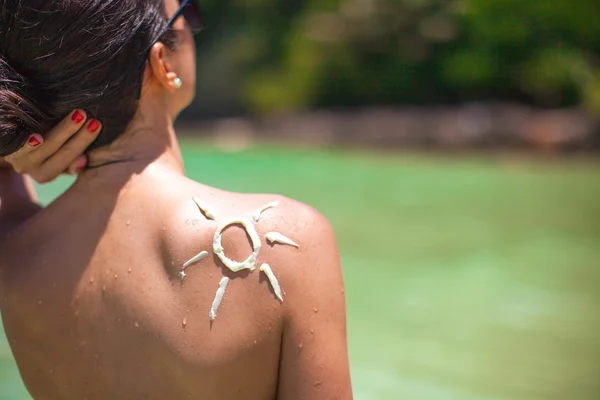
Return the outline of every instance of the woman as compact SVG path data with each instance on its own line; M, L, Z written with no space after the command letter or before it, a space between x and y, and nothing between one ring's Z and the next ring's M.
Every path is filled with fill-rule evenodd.
M5 329L27 388L34 398L143 399L225 398L230 399L345 399L352 398L346 346L345 306L340 263L333 233L326 220L311 208L280 196L228 193L186 179L172 121L193 100L195 83L193 28L197 22L193 2L172 0L3 0L0 18L0 155L18 152L16 165L41 164L35 158L72 149L70 161L80 162L73 151L85 140L95 141L87 154L87 167L68 191L45 210L35 209L23 178L2 167L0 174L0 223L7 235L0 243L0 303ZM76 109L43 141L32 132L44 132L72 109ZM47 180L67 157L49 159ZM82 131L61 149L55 146L80 127Z

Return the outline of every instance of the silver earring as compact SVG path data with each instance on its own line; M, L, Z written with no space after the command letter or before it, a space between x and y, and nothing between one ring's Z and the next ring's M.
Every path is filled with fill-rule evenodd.
M182 87L182 83L181 79L177 77L176 79L175 77L173 84L174 82L174 86L176 89L180 89Z

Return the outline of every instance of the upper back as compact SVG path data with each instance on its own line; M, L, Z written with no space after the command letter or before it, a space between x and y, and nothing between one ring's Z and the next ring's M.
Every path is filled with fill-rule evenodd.
M295 279L297 260L306 260L302 231L310 224L310 209L280 196L235 194L203 186L184 178L159 170L146 172L118 189L107 185L96 189L94 194L86 192L86 182L79 182L55 203L30 221L1 247L3 273L0 288L3 294L1 303L6 330L26 385L36 398L142 398L184 398L201 394L208 398L231 398L242 394L245 399L275 397L287 302L278 300L276 286L259 267L268 263L284 294L286 285ZM235 262L249 259L253 269L237 270ZM184 263L205 251L207 255L183 270ZM220 307L216 308L219 287L226 289ZM209 318L210 310L217 311L216 319ZM295 240L299 248L288 242L284 238ZM220 245L215 244L215 235L220 237Z

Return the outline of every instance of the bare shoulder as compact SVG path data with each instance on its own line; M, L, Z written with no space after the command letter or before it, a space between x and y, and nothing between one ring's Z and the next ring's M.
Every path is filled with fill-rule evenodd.
M291 301L291 293L296 290L303 291L307 286L316 287L315 278L322 277L336 287L338 292L343 288L339 254L334 232L328 220L313 207L278 194L252 194L229 192L189 182L184 190L180 190L177 197L168 202L166 238L170 243L170 252L179 255L175 262L181 264L194 255L192 249L202 247L213 253L215 236L219 236L228 258L235 260L245 260L254 249L256 258L253 266L259 269L266 264L280 280Z
M269 213L265 213L259 224L259 229L265 233L268 245L265 257L268 261L286 266L285 274L294 278L296 284L303 285L303 279L313 280L315 276L310 275L325 273L324 269L330 270L326 273L340 272L339 253L334 231L331 225L324 215L312 207L292 199L275 195L263 195L262 202L269 200L274 201L277 205Z
M275 237L278 232L287 236L293 237L304 255L309 250L326 247L335 241L334 232L328 220L320 212L308 205L281 195L267 194L260 195L246 195L249 203L256 209L256 213L262 213L258 222L260 229L269 230ZM269 244L287 244L275 241Z
M300 315L312 315L312 319L316 321L323 317L327 318L330 313L338 313L345 309L344 288L340 255L334 231L328 220L319 212L310 206L284 197L279 197L280 207L274 210L272 215L260 228L266 232L268 246L264 258L281 277L287 296L286 314L289 318L294 319ZM330 307L336 304L340 307Z
M225 228L232 225L245 225L246 230L256 230L265 245L265 249L273 249L279 246L289 249L297 248L304 257L320 249L332 249L336 247L334 234L330 224L323 215L310 206L278 194L253 194L230 192L190 182L184 187L164 194L166 206L163 215L169 235L179 233L189 237L190 226L197 227L196 231L202 230L208 221L208 226Z

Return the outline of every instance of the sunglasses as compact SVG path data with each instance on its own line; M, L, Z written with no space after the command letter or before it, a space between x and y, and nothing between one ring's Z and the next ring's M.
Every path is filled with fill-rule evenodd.
M167 29L171 28L175 22L179 17L183 16L187 22L193 32L197 32L203 29L203 25L202 14L200 6L197 0L179 0L180 7L168 23Z
M164 30L158 35L158 39L152 42L149 47L145 49L144 54L147 55L156 42L169 30L180 17L183 17L186 21L193 33L199 33L203 28L203 23L202 12L198 0L179 0L180 7L170 20ZM141 81L137 97L138 101L141 97L142 89L142 83ZM147 60L144 60L143 66L145 67Z

